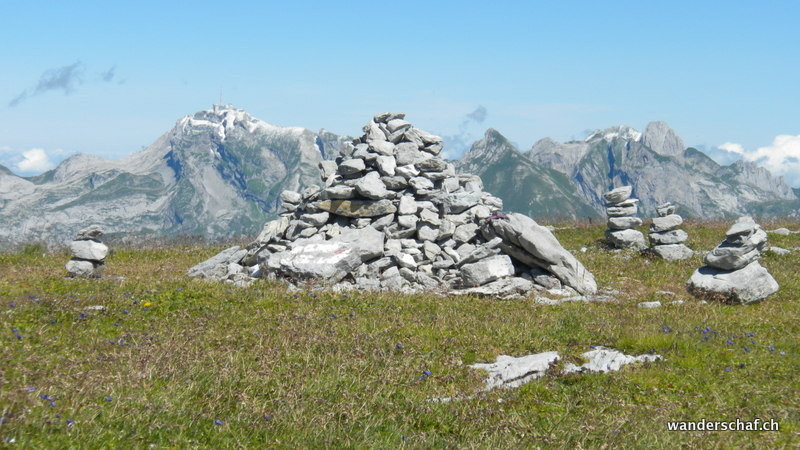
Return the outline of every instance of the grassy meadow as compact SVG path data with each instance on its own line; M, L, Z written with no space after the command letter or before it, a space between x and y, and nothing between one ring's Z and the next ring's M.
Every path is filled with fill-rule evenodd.
M786 255L763 254L762 261L781 285L780 291L758 304L744 307L700 302L687 294L684 284L703 258L671 263L602 248L603 226L558 227L554 233L594 274L600 287L620 291L617 302L540 305L531 298L507 301L478 297L289 291L276 282L259 281L247 289L187 279L186 269L220 251L224 246L176 244L158 248L112 247L103 280L66 279L67 252L47 252L34 244L14 253L0 253L0 447L17 448L556 448L771 448L800 447L800 235L770 236L771 245L797 249ZM557 350L565 361L577 362L590 345L603 345L636 355L653 351L666 358L659 362L627 366L617 373L548 376L518 388L478 394L486 374L467 368L468 363L493 361L500 354L517 356ZM781 431L667 431L668 421L731 420L777 420ZM720 242L730 223L688 223L689 247L708 251ZM655 309L638 309L637 303L658 300L666 306ZM800 227L797 222L762 224L764 229ZM443 396L455 399L449 402L429 401Z

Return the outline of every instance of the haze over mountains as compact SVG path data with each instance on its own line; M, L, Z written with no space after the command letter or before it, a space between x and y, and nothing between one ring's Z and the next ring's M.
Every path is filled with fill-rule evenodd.
M322 130L316 132L298 127L276 127L230 106L219 106L180 118L172 129L142 151L116 162L80 153L64 161L55 169L35 177L19 177L0 165L0 247L33 241L63 242L70 239L77 230L95 222L114 235L168 235L196 234L212 239L235 235L256 235L265 221L277 213L279 192L321 183L317 166L321 160L336 158L342 145L352 139ZM682 216L705 218L745 215L796 215L800 204L795 191L782 179L746 161L722 167L698 150L685 147L681 139L663 122L651 122L643 133L624 126L594 131L585 140L560 143L547 138L537 141L528 152L521 152L496 130L489 129L456 164L458 171L481 175L486 189L503 199L506 210L520 212L542 221L600 218L603 214L602 193L616 186L632 184L645 218L654 214L655 205L667 201L680 205Z

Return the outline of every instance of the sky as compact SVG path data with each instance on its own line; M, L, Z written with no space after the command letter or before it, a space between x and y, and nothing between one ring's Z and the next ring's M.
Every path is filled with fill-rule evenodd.
M273 125L326 129L342 135L360 135L362 125L381 111L405 112L408 120L421 129L447 137L449 157L458 156L489 127L497 129L524 151L545 136L560 141L584 138L591 130L626 124L642 131L650 121L665 120L688 145L701 147L722 163L750 159L800 187L800 2L688 1L653 2L631 1L535 1L271 2L172 1L164 2L0 1L0 124L0 163L22 176L42 173L73 153L88 153L115 159L140 151L170 129L178 119L221 102L234 105Z

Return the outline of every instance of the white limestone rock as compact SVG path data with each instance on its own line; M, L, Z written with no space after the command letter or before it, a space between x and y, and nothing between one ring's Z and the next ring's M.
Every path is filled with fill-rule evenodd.
M753 261L742 269L733 271L723 270L708 266L699 267L692 275L687 283L687 287L692 294L701 298L716 299L735 304L748 304L760 301L778 290L779 285L764 267L760 265L758 261Z

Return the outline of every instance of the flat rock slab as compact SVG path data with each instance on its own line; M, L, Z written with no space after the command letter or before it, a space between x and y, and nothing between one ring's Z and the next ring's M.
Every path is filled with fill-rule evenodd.
M563 284L571 287L582 294L593 294L598 290L594 277L571 253L564 249L552 233L547 229L537 224L533 219L518 213L510 213L500 218L488 220L482 228L482 233L489 239L499 236L503 241L501 248L508 254L533 267L541 267L558 278Z
M103 243L93 240L75 240L70 242L69 247L71 251L76 258L87 260L100 261L104 260L109 251L108 247Z
M632 229L628 229L624 230L610 230L606 231L605 235L608 242L612 247L621 249L630 248L638 250L646 249L647 245L644 236L640 231Z
M536 289L534 284L530 281L519 277L508 277L488 283L482 286L464 289L454 290L447 292L452 295L470 295L494 297L506 300L523 297Z
M678 244L684 242L688 239L688 234L683 230L678 229L678 230L665 231L661 232L653 232L649 234L649 239L651 244L655 245Z
M650 250L653 254L669 262L684 260L692 257L694 253L690 248L683 244L668 244L666 245L660 245L651 247Z
M480 286L489 282L514 275L514 267L510 257L507 255L499 255L486 258L476 263L468 264L464 264L461 268L461 274L464 284L468 286Z
M609 217L607 224L608 228L612 230L623 230L637 227L642 225L642 219L635 217Z
M547 370L556 362L560 359L558 352L553 351L519 357L515 357L507 355L501 355L497 357L494 363L479 363L468 366L474 369L487 371L489 375L485 381L485 391L501 387L508 388L515 388L541 377L545 375Z
M632 190L632 186L624 186L612 190L603 194L605 201L609 204L616 204L624 201L631 197Z
M361 264L361 258L358 247L345 242L319 241L306 241L297 245L289 251L281 253L278 257L279 270L291 276L306 279L318 279L326 281L337 282Z
M394 213L397 209L390 200L383 199L381 200L328 200L315 203L314 206L319 209L325 211L338 215L357 218L362 217L374 217Z
M597 348L582 354L582 357L588 360L588 362L580 366L570 363L566 363L563 374L593 372L600 373L620 370L623 366L638 362L654 362L663 358L659 355L646 355L632 356L613 349L601 347Z
M66 269L70 276L89 278L97 278L101 276L105 265L101 262L78 259L72 259L66 263Z
M676 214L671 214L666 216L654 218L650 226L650 232L658 232L669 231L674 229L681 225L683 221L682 217Z
M247 249L242 249L238 246L233 246L219 253L211 258L196 265L187 271L187 275L191 277L203 278L216 281L224 280L227 275L228 268L230 263L238 263L247 253Z
M548 370L561 358L558 352L552 351L518 357L504 355L498 356L494 363L481 363L470 365L470 368L487 371L489 375L485 380L484 391L488 391L496 388L515 388L546 375ZM613 349L598 346L594 349L581 355L588 362L579 366L571 363L566 364L560 375L595 372L600 373L620 370L623 366L638 362L652 362L663 359L660 355L646 355L632 356Z
M722 300L730 303L741 304L747 304L760 301L778 290L779 285L764 267L760 265L758 261L754 261L740 270L730 271L723 270L708 266L699 267L692 275L687 284L688 291L697 297Z

